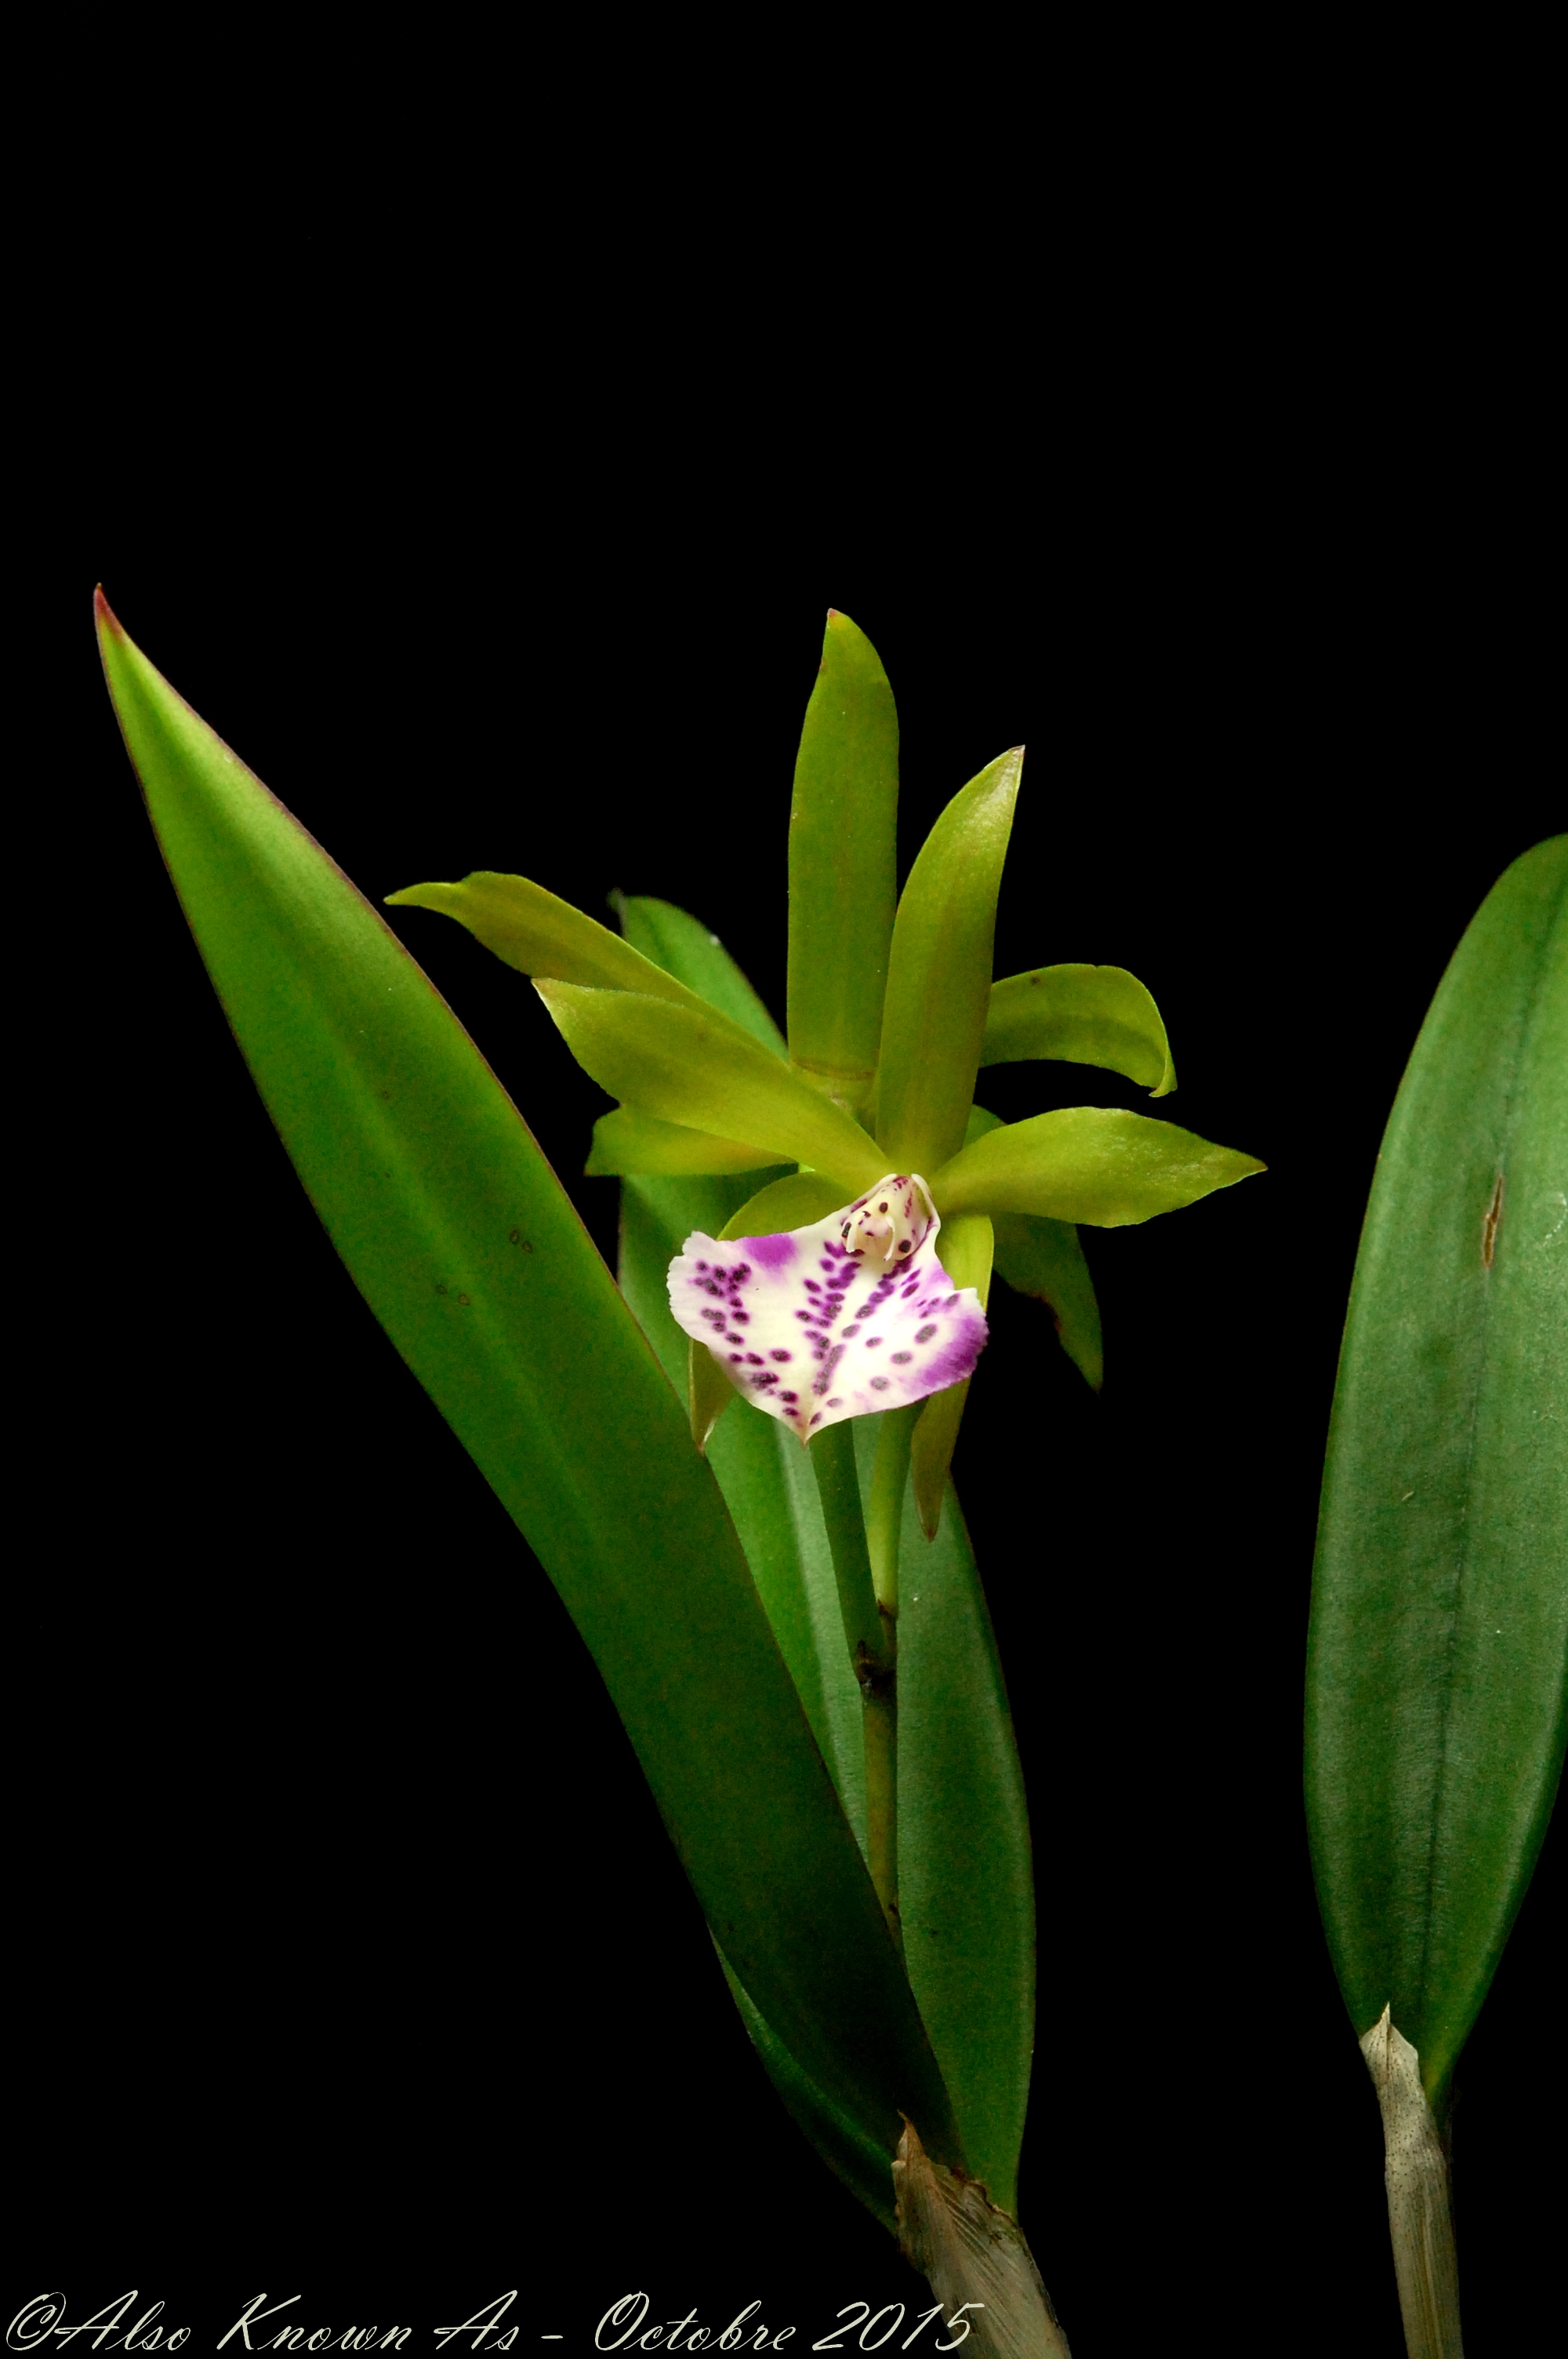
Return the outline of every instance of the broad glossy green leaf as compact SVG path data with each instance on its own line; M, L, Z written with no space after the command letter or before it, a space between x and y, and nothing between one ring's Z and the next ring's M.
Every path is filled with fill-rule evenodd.
M969 2164L1011 2209L1033 2048L1034 1935L1029 1834L1016 1748L990 1625L962 1516L950 1488L935 1543L922 1537L910 1486L901 1543L899 1849L907 1964L951 2071ZM772 1621L858 1836L864 1842L862 1703L843 1637L836 1581L809 1459L780 1423L741 1402L714 1432L708 1451ZM665 1282L669 1259L695 1227L718 1236L773 1233L817 1220L843 1201L819 1175L800 1173L736 1203L744 1180L628 1180L622 1185L622 1285L673 1375L683 1367L687 1339L670 1317ZM793 2114L827 2159L886 2224L889 2150L845 2130L844 2117L753 2004L741 2006L762 2059ZM854 1421L864 1506L881 1419Z
M661 1174L667 1176L690 1176L751 1171L776 1165L779 1158L773 1152L658 1119L633 1107L621 1106L596 1121L585 1175Z
M1103 1382L1103 1343L1098 1300L1076 1225L1038 1216L998 1213L992 1221L994 1269L1011 1288L1044 1300L1053 1311L1056 1332L1065 1350L1097 1392ZM965 1144L1002 1126L1000 1118L979 1105L971 1108Z
M476 872L460 883L425 883L386 896L387 906L420 908L453 917L506 963L528 976L543 976L590 986L639 992L693 1006L700 1004L696 995L610 929L528 879L493 872Z
M548 1166L476 1049L383 921L296 821L169 688L102 608L101 642L111 691L169 871L234 1033L308 1194L372 1310L467 1447L546 1566L600 1667L716 1938L794 2054L871 2137L897 2138L899 2109L949 2124L948 2103L861 1859L772 1633L719 1492L692 1445L680 1406Z
M1175 1089L1175 1075L1163 1024L1151 994L1131 973L1114 966L1061 963L1006 978L992 985L979 1060L981 1067L1023 1060L1056 1060L1097 1066L1119 1072L1149 1088L1157 1098Z
M892 945L877 1086L877 1135L888 1152L882 1168L929 1174L957 1154L963 1142L987 1019L991 981L997 899L1022 768L1022 747L996 759L952 799L936 821L918 855L900 900Z
M642 994L588 988L552 981L535 981L535 987L580 1065L609 1093L663 1120L729 1137L750 1137L778 1159L807 1164L843 1183L845 1199L871 1185L889 1168L873 1140L852 1120L718 1011L705 1006L689 1007Z
M1316 1882L1330 1947L1357 2033L1365 2034L1389 2006L1397 2031L1418 2050L1428 2100L1441 2109L1455 2060L1481 2006L1537 1856L1562 1769L1568 1685L1568 837L1560 835L1515 861L1483 904L1440 984L1395 1101L1372 1186L1344 1337L1326 1462L1314 1584L1307 1691L1307 1798Z
M1018 1212L1099 1226L1123 1226L1182 1207L1265 1169L1256 1158L1212 1144L1172 1125L1119 1109L1075 1108L1052 1112L988 1132L929 1178L933 1198L943 1219L962 1212Z
M788 1057L784 1041L766 1006L715 933L681 908L656 897L617 894L611 897L629 944L725 1016L781 1059ZM566 978L591 982L589 976Z
M892 694L875 649L848 616L828 613L821 667L807 709L795 768L789 832L788 1034L795 1062L857 1111L864 1105L876 1069L896 896L895 846L898 787L898 722Z

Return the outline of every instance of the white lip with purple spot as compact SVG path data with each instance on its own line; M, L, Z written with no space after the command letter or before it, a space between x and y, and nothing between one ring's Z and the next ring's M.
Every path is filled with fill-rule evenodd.
M987 1338L987 1321L975 1288L955 1289L935 1254L940 1221L919 1175L891 1175L853 1203L810 1226L783 1234L719 1243L699 1232L690 1235L667 1273L672 1314L686 1333L706 1345L746 1399L788 1424L805 1443L825 1425L911 1403L968 1377Z

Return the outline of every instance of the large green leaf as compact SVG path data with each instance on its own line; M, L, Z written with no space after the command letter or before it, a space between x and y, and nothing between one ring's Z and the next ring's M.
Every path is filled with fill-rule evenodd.
M1428 2098L1441 2107L1456 2057L1480 2007L1532 1869L1562 1768L1568 1666L1568 835L1541 844L1509 868L1465 933L1427 1016L1390 1116L1369 1201L1344 1339L1327 1456L1314 1576L1307 1690L1307 1795L1315 1875L1329 1944L1357 2033L1365 2035L1388 2006L1396 2030L1417 2049Z
M896 893L895 843L898 788L898 724L892 694L875 648L847 615L828 613L820 670L807 708L796 762L789 828L788 1031L791 1055L823 1087L860 1112L870 1091L877 1062Z
M1014 1736L983 1593L957 1497L949 1485L936 1541L925 1540L911 1484L906 1492L902 1538L898 1843L905 1962L953 2097L970 2167L1005 2208L1015 2209L1017 2161L1028 2091L1033 2027L1034 1925L1029 1833ZM863 1709L844 1642L836 1577L808 1455L780 1423L741 1402L713 1431L708 1456L733 1514L771 1620L858 1833L864 1839ZM695 1227L713 1235L803 1223L822 1214L821 1180L795 1177L741 1204L748 1180L628 1180L622 1183L622 1284L675 1381L684 1381L687 1339L670 1316L665 1281L669 1259ZM887 2221L892 2153L847 2127L844 2112L803 2067L742 1984L736 1994L761 2057L800 2126L879 2217ZM863 1499L868 1497L879 1419L854 1421Z
M531 1135L462 1030L384 922L305 832L170 689L101 606L101 643L111 691L170 873L237 1039L308 1192L371 1308L481 1467L551 1575L603 1675L717 1940L791 2053L871 2138L894 2140L904 2108L961 2154L948 2101L864 1865L772 1632L718 1487L691 1443L679 1403Z

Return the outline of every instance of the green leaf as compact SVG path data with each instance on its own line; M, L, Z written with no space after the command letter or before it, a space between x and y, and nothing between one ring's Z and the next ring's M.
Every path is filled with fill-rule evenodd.
M1256 1158L1211 1144L1176 1126L1120 1109L1074 1108L1052 1112L991 1131L970 1145L929 1179L934 1201L944 1220L961 1212L1019 1212L1106 1227L1131 1224L1186 1205L1265 1169Z
M824 1171L844 1186L843 1201L882 1177L888 1166L875 1143L848 1114L821 1096L724 1016L705 1006L684 1006L642 995L538 980L535 985L579 1062L609 1093L665 1121L732 1138L750 1136L776 1161L794 1160Z
M383 921L304 831L155 672L101 604L101 643L111 691L168 867L236 1038L308 1194L372 1310L479 1464L546 1567L596 1659L716 1938L777 2034L870 2137L896 2140L899 2108L936 2122L960 2152L942 2084L864 1866L773 1636L719 1490L691 1443L680 1407L550 1169L483 1060Z
M778 1155L660 1119L623 1105L599 1118L594 1125L591 1149L584 1170L589 1177L642 1173L686 1176L748 1171L777 1165Z
M994 761L952 799L936 821L918 855L900 900L892 945L877 1086L877 1134L888 1152L882 1168L929 1174L957 1155L965 1136L989 1002L997 899L1021 773L1023 749L1016 748Z
M1568 1325L1568 835L1550 839L1513 864L1479 909L1439 986L1395 1102L1372 1187L1350 1300L1332 1419L1314 1571L1307 1690L1307 1795L1314 1868L1328 1941L1356 2030L1364 2035L1389 2006L1394 2027L1419 2051L1422 2080L1435 2111L1444 2104L1454 2061L1480 2008L1532 1869L1561 1774L1568 1691L1568 1417L1564 1413L1564 1344Z
M789 832L788 1029L794 1060L858 1113L866 1103L877 1062L896 894L895 846L898 785L898 723L892 690L873 647L848 616L829 612L819 675L807 708L795 768Z
M992 985L979 1060L981 1067L1024 1060L1060 1060L1113 1070L1145 1086L1157 1097L1170 1093L1177 1086L1165 1030L1152 996L1133 975L1115 966L1063 963L1009 977Z
M611 930L528 879L492 872L476 872L459 884L425 883L386 896L387 906L421 908L453 917L505 963L529 976L542 976L595 987L633 991L695 1006L701 1004L696 995Z
M631 946L723 1014L782 1060L787 1057L785 1043L764 1004L716 934L689 914L666 901L648 897L630 897L617 893L610 897ZM592 981L590 976L572 976L568 980Z

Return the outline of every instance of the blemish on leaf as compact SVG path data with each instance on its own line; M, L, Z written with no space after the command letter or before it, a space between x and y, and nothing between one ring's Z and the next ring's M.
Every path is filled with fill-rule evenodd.
M460 1305L465 1307L470 1306L470 1297L465 1293L460 1293L457 1299Z
M1500 1219L1504 1183L1502 1172L1498 1172L1493 1196L1483 1223L1482 1257L1484 1266L1489 1269L1492 1265L1497 1234Z

